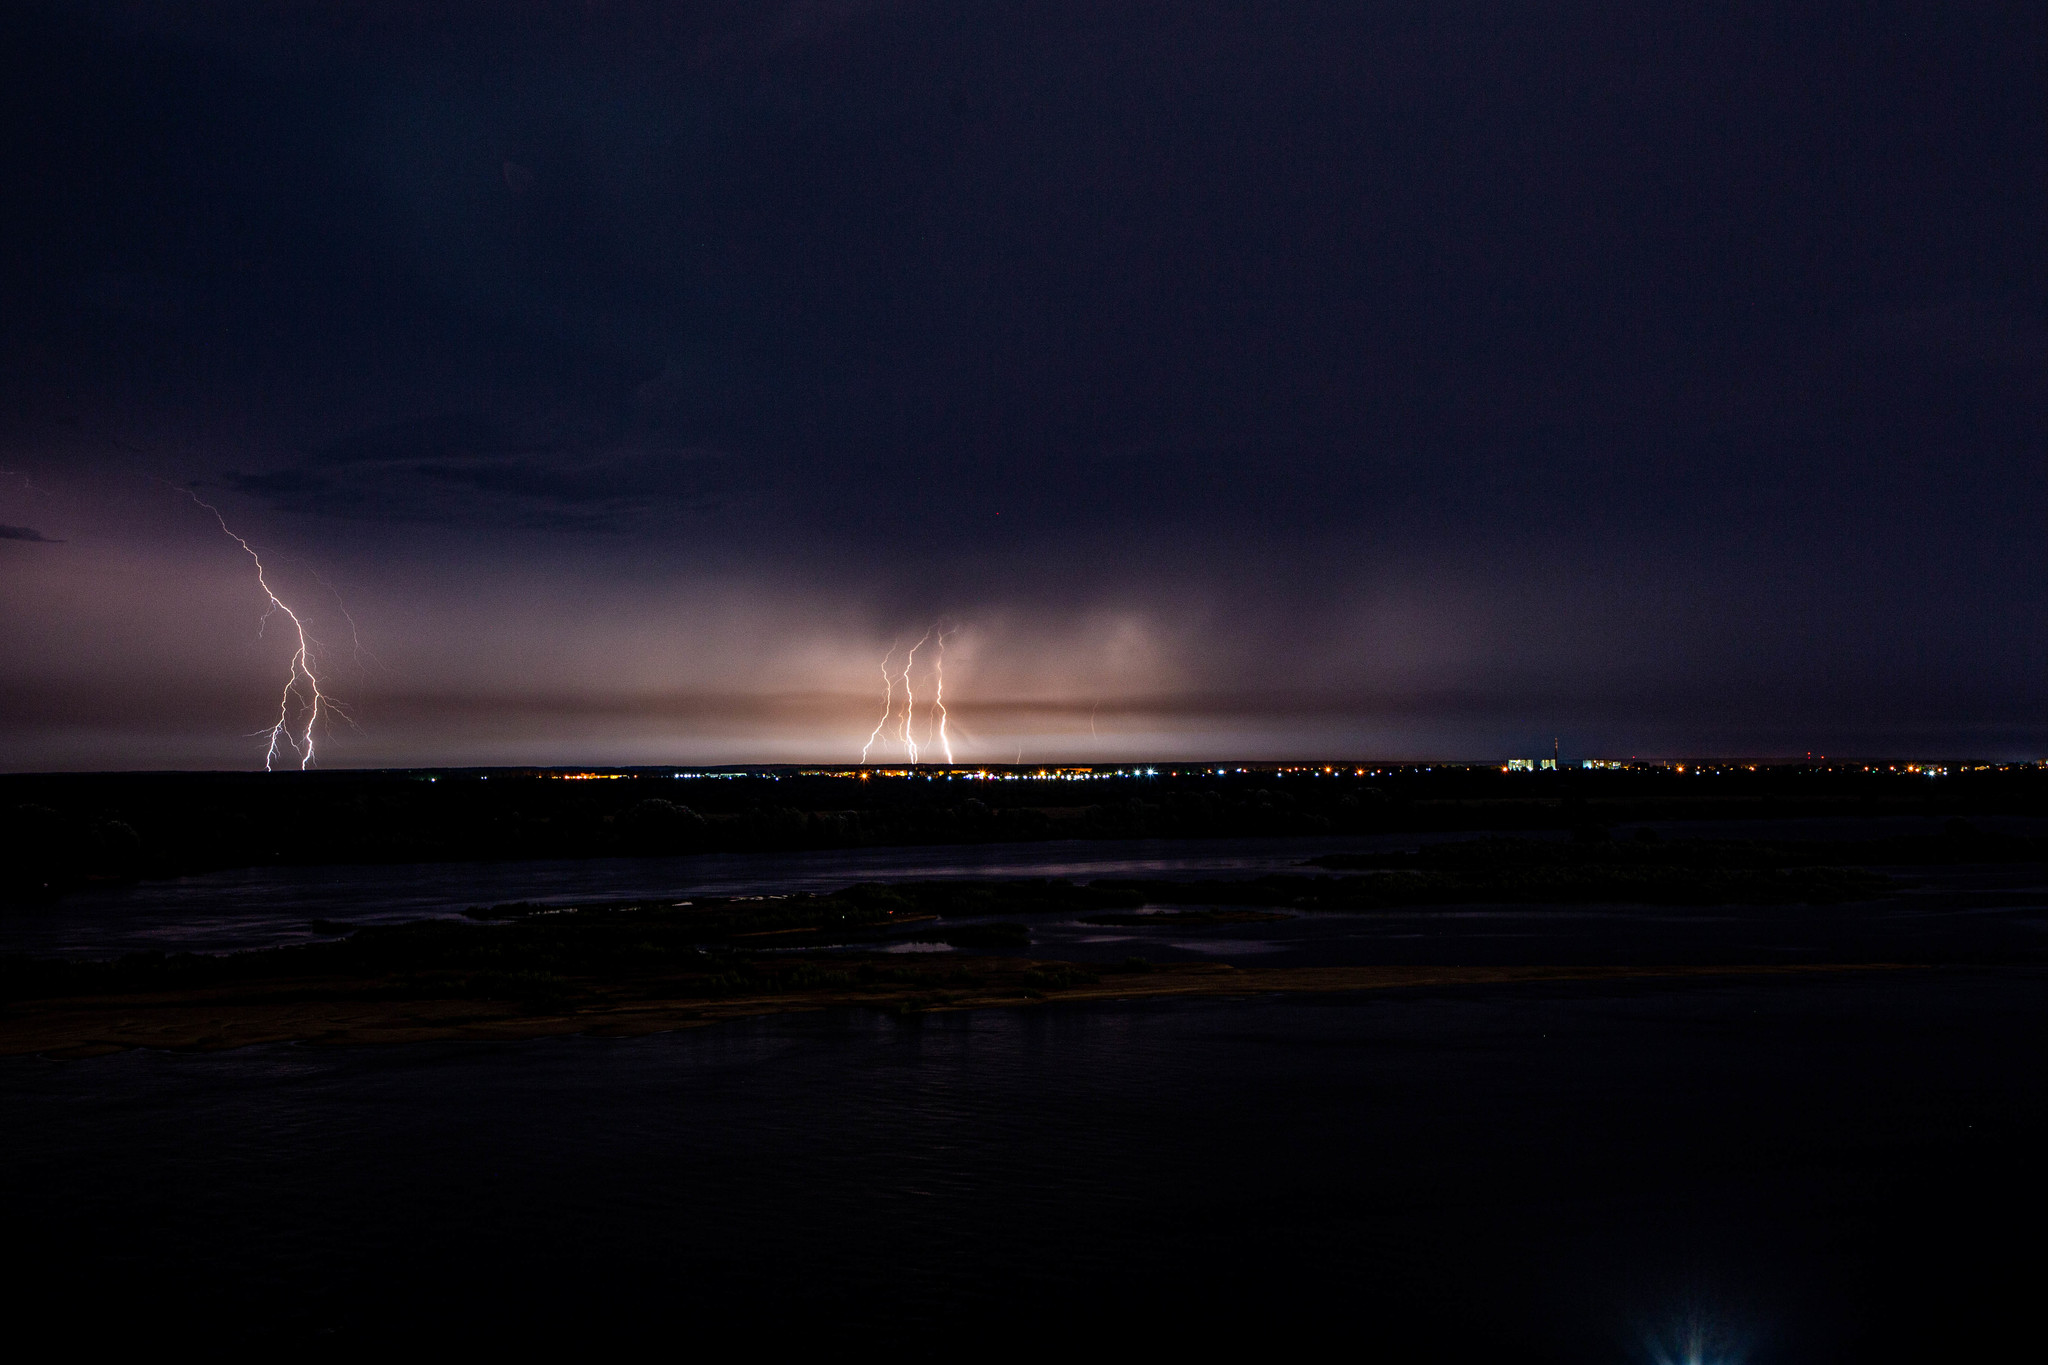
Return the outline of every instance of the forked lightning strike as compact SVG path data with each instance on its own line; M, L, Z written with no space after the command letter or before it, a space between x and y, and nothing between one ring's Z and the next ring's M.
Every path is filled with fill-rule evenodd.
M949 635L958 633L958 626L950 630L939 628L933 670L935 683L934 704L937 714L936 738L945 755L946 762L950 767L955 762L947 731L947 714L943 699L944 678L943 667L945 643Z
M945 643L961 629L941 623L930 627L907 652L900 672L891 672L890 663L897 647L893 642L879 666L885 683L884 710L861 752L861 763L867 763L870 753L896 715L895 690L900 681L904 696L902 713L891 738L902 746L908 763L917 764L921 751L935 745L944 752L947 765L955 762L948 729L948 714L943 700ZM933 712L925 742L921 746L915 728L915 694L913 672L916 653L927 643L936 643L931 672L934 684Z
M193 502L213 514L224 533L244 550L256 567L257 581L270 603L263 616L265 624L274 613L282 612L294 626L297 643L281 698L279 717L269 731L269 746L265 756L265 771L272 771L283 746L298 754L301 771L311 768L315 758L314 732L324 707L340 714L340 707L322 692L313 669L312 646L302 619L270 588L262 561L252 546L229 527L220 510L188 489L181 489ZM304 718L303 730L295 735L291 720L295 697L302 703Z
M901 677L904 685L906 698L903 721L899 736L905 747L908 763L915 765L918 761L920 749L912 728L914 717L915 701L911 678L911 672L916 652L929 640L931 633L929 629L908 652Z
M878 740L894 711L893 682L888 666L896 646L893 642L880 664L885 683L885 697L884 710L881 717L861 752L861 763L866 764L871 749Z

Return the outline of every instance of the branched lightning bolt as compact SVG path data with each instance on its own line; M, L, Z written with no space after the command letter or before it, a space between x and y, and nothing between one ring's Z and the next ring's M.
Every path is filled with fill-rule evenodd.
M262 561L252 546L229 527L220 510L188 489L181 489L194 503L213 514L224 533L246 552L256 567L257 579L269 602L263 621L281 611L294 627L297 643L280 701L280 715L269 731L269 747L265 756L265 771L272 771L284 745L299 755L301 771L311 767L315 759L314 732L324 707L345 715L321 690L313 669L312 646L303 621L269 586ZM292 725L293 702L299 698L304 708L304 729L295 735Z
M948 766L956 762L949 731L949 718L944 699L944 653L947 642L959 634L961 627L940 621L930 626L906 652L900 669L892 671L891 662L901 641L892 644L879 665L884 679L884 710L860 752L863 764L876 744L882 742L885 729L890 731L890 739L902 745L909 764L918 764L921 752L935 747L943 752ZM932 701L933 716L927 723L926 741L921 745L917 738L914 670L916 654L928 643L936 645L930 671L934 685ZM896 708L895 691L900 682L904 697L900 717Z
M909 649L901 676L906 694L906 700L900 737L905 747L908 762L913 765L918 762L919 747L915 739L913 727L914 715L914 691L912 687L911 672L916 652L931 638L932 631L928 629L924 636Z
M861 763L866 763L870 749L878 740L883 730L894 711L893 692L893 680L888 669L889 660L893 655L896 646L893 642L880 664L885 683L885 706L881 717L861 752Z
M383 666L381 659L362 644L358 626L339 591L331 581L317 569L307 565L308 571L327 590L350 629L353 657L358 666L366 656L372 663ZM340 708L330 700L328 704L339 712Z

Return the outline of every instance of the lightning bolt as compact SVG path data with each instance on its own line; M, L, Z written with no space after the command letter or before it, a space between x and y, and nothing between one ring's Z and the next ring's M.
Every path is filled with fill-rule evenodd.
M888 669L889 660L893 655L896 646L893 642L889 650L884 656L880 666L885 683L885 706L881 717L861 752L861 762L865 765L870 750L880 737L883 730L894 711L894 689L893 680Z
M931 638L932 630L928 629L924 636L908 651L901 676L906 694L906 700L900 737L905 747L908 763L913 765L918 762L919 748L914 736L913 726L915 701L911 678L911 672L916 652Z
M956 762L951 743L948 712L944 700L944 653L947 642L958 635L962 627L941 621L932 624L906 652L900 669L892 670L891 663L900 642L892 643L879 665L884 681L884 710L861 750L861 762L865 764L875 745L883 742L886 730L890 741L902 745L909 764L918 764L921 752L935 747L943 752L948 766ZM914 670L916 654L929 643L935 646L930 672L933 681L932 716L927 722L926 741L921 745L917 738ZM899 682L905 699L899 716L896 708L895 695Z
M945 644L949 636L958 634L958 626L949 629L939 629L933 668L935 681L934 704L937 713L936 730L936 741L945 754L946 763L951 767L955 762L947 731L947 712L943 700L943 689L944 685L943 664Z
M228 526L220 510L188 489L181 489L195 504L213 514L222 531L242 548L255 565L258 583L270 603L263 616L264 623L280 611L293 625L297 642L281 697L279 717L269 731L269 746L265 756L264 769L271 772L286 746L299 756L299 769L308 770L315 760L314 732L323 707L344 715L339 706L322 692L313 668L311 643L302 619L269 586L263 562L251 545ZM295 735L291 721L295 698L301 703L304 717L303 731Z
M372 663L383 666L381 659L362 644L358 626L339 591L331 581L317 569L308 565L308 570L334 600L335 605L350 628L354 661L359 665L366 656ZM330 705L347 719L346 714L330 700Z

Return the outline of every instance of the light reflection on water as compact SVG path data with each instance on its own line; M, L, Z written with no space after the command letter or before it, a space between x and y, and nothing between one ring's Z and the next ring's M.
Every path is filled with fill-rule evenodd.
M1173 940L1167 946L1180 951L1207 956L1260 955L1283 951L1288 945L1266 940L1234 938L1213 940Z
M1735 1318L1725 1313L1695 1306L1678 1316L1677 1320L1645 1335L1645 1354L1649 1365L1743 1365L1750 1360L1754 1346L1753 1333L1744 1330Z

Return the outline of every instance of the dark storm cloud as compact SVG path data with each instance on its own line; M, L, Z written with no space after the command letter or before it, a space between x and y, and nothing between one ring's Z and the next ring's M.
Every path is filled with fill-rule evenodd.
M1043 621L1096 610L1188 614L1183 682L1301 716L1371 700L1333 673L1391 656L1438 659L1418 694L1619 715L1699 713L1701 696L1798 695L1797 717L1756 701L1757 722L1796 728L1853 681L1877 727L1888 695L1913 714L2034 715L2048 674L2048 256L2048 140L2038 60L2048 23L2039 5L1340 5L661 4L16 5L0 21L0 159L24 199L0 226L0 442L38 473L91 464L81 430L276 518L270 533L310 556L359 554L372 523L464 530L417 541L473 589L553 534L570 562L712 562L798 601L864 594L884 646L897 619L949 611ZM1406 654L1357 625L1400 598Z
M315 515L442 523L509 524L536 527L630 530L656 518L671 526L677 516L701 517L727 508L733 482L721 453L603 437L521 432L480 414L448 414L354 432L297 462L260 473L227 472L221 479L228 487L290 511Z
M61 543L31 527L0 524L0 540L7 540L46 543Z
M2020 370L2035 376L2048 371L2048 309L2029 315L2007 301L1990 304L1972 300L1951 300L1937 304L1862 318L1855 330L1856 340L1870 348L1930 356L1954 366Z
M1785 19L1658 19L1507 6L1482 19L1420 4L1363 16L1292 6L1255 25L1200 5L1172 17L1041 6L968 17L931 7L807 3L777 10L549 7L248 11L236 25L174 10L104 31L47 21L73 72L35 143L87 165L51 175L89 241L54 243L71 366L107 379L169 365L186 382L268 412L263 463L239 463L250 490L307 486L306 458L379 428L469 413L515 433L496 454L510 478L586 481L598 448L731 451L773 476L772 512L812 522L885 514L913 486L939 528L1006 512L1027 523L1285 519L1370 503L1394 521L1484 539L1529 512L1594 501L1641 515L1692 498L1717 515L1745 475L1821 492L1877 433L1908 463L1960 404L2018 417L2042 396L2037 372L1984 382L1928 369L1929 348L2012 348L1981 320L2037 318L2042 284L2023 228L2040 214L2023 124L2008 120L1987 32L1901 13L1881 22L1823 9ZM1985 198L2013 205L2006 218L1940 219ZM651 422L638 394L666 375L665 405ZM1977 458L2012 465L2038 451L1987 446ZM418 483L461 473L428 457ZM56 135L68 104L87 131ZM1837 354L1844 334L1880 341Z

